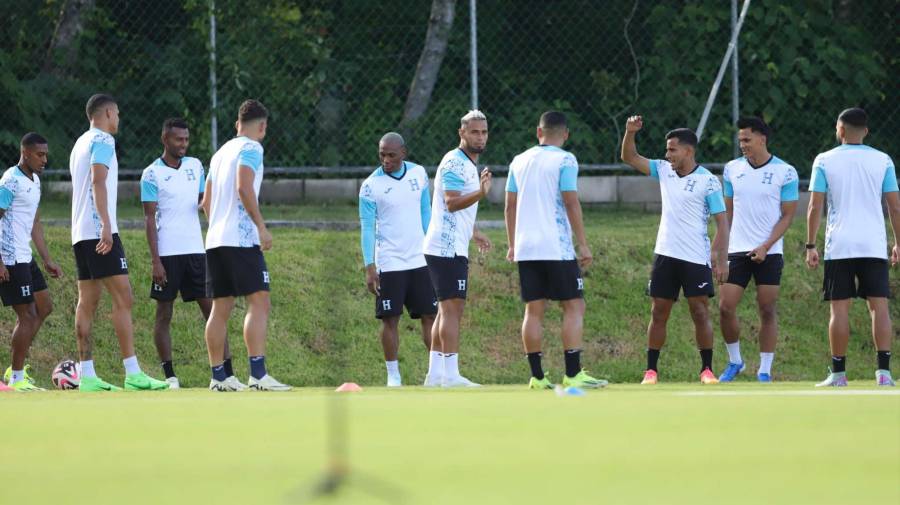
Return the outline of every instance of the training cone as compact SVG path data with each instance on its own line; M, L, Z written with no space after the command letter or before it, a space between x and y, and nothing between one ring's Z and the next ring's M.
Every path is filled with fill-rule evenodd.
M2 382L0 382L0 391L14 391L14 389L13 388L8 386Z
M358 384L351 382L344 383L335 390L337 392L361 392L362 388Z

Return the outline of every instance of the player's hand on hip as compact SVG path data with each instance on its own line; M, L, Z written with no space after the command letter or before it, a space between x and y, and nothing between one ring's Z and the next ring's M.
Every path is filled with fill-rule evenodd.
M262 228L259 232L260 244L261 250L266 251L270 250L273 245L273 238L271 232L269 232L267 228Z
M366 267L366 284L369 291L376 296L380 296L380 277L376 269L374 264L371 264Z
M748 255L753 262L760 264L764 262L767 256L767 248L763 245L761 245L749 252Z
M815 249L807 249L806 256L806 261L808 268L813 269L817 267L820 261L818 251Z
M486 197L489 193L491 188L492 182L492 175L487 166L482 171L480 175L480 189L483 197Z
M894 244L894 245L891 251L891 265L894 266L900 264L900 244Z
M158 286L163 287L167 284L167 274L163 265L160 260L156 260L152 262L152 279L154 283Z
M47 261L44 263L44 267L52 278L59 278L63 276L63 271L59 265L52 261Z
M106 255L112 250L113 242L112 233L106 225L101 225L101 232L99 241L95 248L96 252L102 255Z
M637 132L641 130L643 126L642 116L638 115L634 115L629 117L626 122L626 132Z
M587 244L583 244L578 246L576 255L578 263L581 268L586 268L592 265L593 261L593 257L590 249Z
M1 262L0 265L0 283L8 282L9 280L9 272L7 268Z

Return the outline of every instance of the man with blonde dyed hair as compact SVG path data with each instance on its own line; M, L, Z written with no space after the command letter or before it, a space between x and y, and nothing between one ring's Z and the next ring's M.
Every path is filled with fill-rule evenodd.
M478 202L490 192L492 176L486 167L479 173L476 164L487 143L488 129L486 117L481 111L473 110L462 117L458 133L460 140L459 147L447 153L441 161L435 178L431 220L424 242L425 257L439 303L438 312L432 331L432 347L425 387L477 387L477 384L460 375L458 367L459 332L468 286L468 250L470 240L474 240L482 252L491 249L491 241L475 228Z

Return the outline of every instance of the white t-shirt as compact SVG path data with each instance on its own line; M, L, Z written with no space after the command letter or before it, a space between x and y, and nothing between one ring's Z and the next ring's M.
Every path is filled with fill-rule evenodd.
M409 162L404 162L402 167L394 173L388 174L380 166L363 182L359 194L360 217L363 231L362 245L364 260L367 265L374 262L379 272L402 271L424 267L426 263L423 252L423 241L430 218L430 194L428 188L428 175L422 166ZM368 243L373 238L375 243Z
M96 208L92 187L91 165L100 164L108 168L106 182L107 208L112 234L118 233L116 213L118 180L118 163L115 151L115 138L110 134L96 128L92 128L78 138L71 152L69 165L73 191L72 200L72 216L71 235L73 244L86 240L99 240L102 222Z
M578 164L574 155L558 147L552 146L536 146L516 156L509 166L506 191L517 194L516 207L516 222L514 242L514 256L516 261L550 260L555 261L575 259L571 227L562 197L562 191L577 191Z
M887 259L887 242L882 205L883 193L898 192L897 176L893 161L887 154L865 145L844 144L817 156L814 161L810 187L811 192L827 193L827 221L825 239L824 260L832 260L854 258L874 258Z
M480 187L480 178L477 167L461 149L457 148L447 153L443 158L437 170L434 185L431 222L424 240L424 254L433 256L450 257L459 256L468 257L468 248L474 229L478 206L478 202L466 208L452 213L447 209L444 198L444 191L457 191L463 195L478 191Z
M4 214L0 223L0 254L4 265L13 265L17 263L30 263L32 259L32 252L30 244L33 225L41 195L40 181L37 174L32 174L33 180L28 178L18 166L14 166L5 171L0 181L0 209L4 209Z
M710 242L708 234L708 223L710 215L726 212L720 181L704 167L699 166L690 174L680 177L667 160L650 160L650 176L659 180L662 203L662 214L655 249L656 254L683 260L692 263L710 266Z
M205 188L205 176L204 169L199 159L184 156L178 169L167 166L161 158L157 159L143 171L141 179L141 202L157 202L156 225L158 237L158 251L160 256L168 256L205 253L204 245L198 212L199 206L198 200Z
M241 203L236 187L238 166L243 165L252 168L254 172L254 188L258 201L263 175L263 148L260 143L242 136L230 140L219 149L211 160L208 177L211 181L211 204L206 243L207 250L222 246L239 247L252 247L260 244L259 234L256 226Z
M769 161L759 167L753 167L745 157L733 160L726 164L723 175L725 198L733 198L733 216L730 230L729 253L746 253L762 245L771 235L772 231L782 215L781 206L783 202L797 201L799 197L799 181L795 168L773 155ZM783 254L783 237L769 248L768 254Z

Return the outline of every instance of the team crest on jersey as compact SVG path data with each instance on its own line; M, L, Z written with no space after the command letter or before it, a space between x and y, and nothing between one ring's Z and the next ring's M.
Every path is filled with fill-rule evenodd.
M188 181L195 181L196 179L193 169L188 169L186 172Z
M685 182L684 190L689 192L693 192L696 184L696 180L689 180Z
M410 179L409 184L410 182L411 191L419 191L420 187L418 179Z

